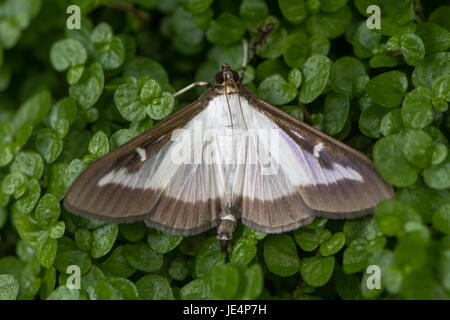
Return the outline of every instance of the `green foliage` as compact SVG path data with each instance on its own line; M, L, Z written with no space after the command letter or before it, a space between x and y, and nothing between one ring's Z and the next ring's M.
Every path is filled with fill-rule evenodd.
M450 128L448 105L450 98L450 11L443 1L422 1L423 13L414 0L244 0L240 1L210 0L148 1L128 0L117 6L94 0L77 1L82 7L81 30L65 30L67 0L3 0L0 9L0 299L43 299L54 300L107 299L300 299L313 298L336 299L450 299L450 157L448 139ZM65 194L76 177L91 163L144 131L197 98L201 88L175 98L171 94L195 81L213 81L222 63L228 62L235 71L242 71L244 38L256 45L250 48L244 83L262 99L368 155L384 179L395 187L396 198L380 202L369 217L347 220L317 219L311 224L283 234L267 235L239 224L226 254L221 252L214 230L190 237L173 236L138 223L114 225L76 216L62 206ZM366 7L374 4L381 7L381 30L368 30ZM369 265L378 265L381 271L381 289L370 290L366 284L370 276L366 271ZM81 275L81 290L71 290L66 285L70 265L78 265ZM261 28L269 23L273 29L261 38Z

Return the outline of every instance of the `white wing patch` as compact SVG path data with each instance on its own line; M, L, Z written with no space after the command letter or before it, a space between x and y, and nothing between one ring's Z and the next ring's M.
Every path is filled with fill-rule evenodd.
M315 145L313 150L314 156L314 157L319 158L320 158L320 151L322 151L324 147L325 146L321 143L319 143Z
M229 111L225 96L217 96L210 101L208 107L198 114L168 141L160 151L147 158L146 151L138 147L136 151L143 163L139 171L128 173L124 167L116 172L110 172L98 181L98 185L102 186L110 183L119 184L131 188L163 190L166 195L187 201L214 199L220 196L230 207L238 196L264 200L277 199L295 192L299 188L313 185L334 183L342 179L362 181L362 176L352 168L333 161L330 167L324 168L319 161L325 147L321 142L314 146L313 154L302 150L298 144L265 115L251 106L245 98L240 97L240 105L237 94L228 95L233 125L231 129ZM302 138L296 132L291 132Z
M146 160L147 160L146 151L142 148L138 147L137 146L136 151L138 154L142 163L143 162Z

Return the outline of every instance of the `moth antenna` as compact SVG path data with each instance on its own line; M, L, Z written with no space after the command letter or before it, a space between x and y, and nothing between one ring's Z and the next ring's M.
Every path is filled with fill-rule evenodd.
M229 102L229 100L227 90L227 86L225 83L224 87L226 100L227 101L227 105L230 117L231 127L233 131L233 122L231 108Z
M248 130L248 129L245 119L243 112L242 106L241 103L239 89L236 83L234 83L235 88L237 93L238 100L240 108L240 110L243 120L246 130Z
M245 73L248 61L247 62L248 56L248 43L246 39L244 39L242 40L243 48L243 62L239 79L239 84L242 83Z
M178 97L177 96L182 94L196 87L206 86L210 88L211 86L212 85L208 82L202 81L198 81L200 82L196 82L189 85L173 94L174 97Z

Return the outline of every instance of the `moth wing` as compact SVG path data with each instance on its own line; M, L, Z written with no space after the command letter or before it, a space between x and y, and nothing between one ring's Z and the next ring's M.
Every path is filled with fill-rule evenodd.
M239 175L243 181L243 189L238 192L242 199L239 203L243 223L263 232L281 232L291 230L308 223L316 216L322 216L330 218L352 218L368 214L379 201L393 197L393 187L384 181L372 162L361 153L298 120L277 108L261 100L248 90L244 89L243 95L259 116L253 116L254 119L261 118L256 126L261 127L261 123L269 121L272 125L271 130L279 142L268 144L272 150L275 144L278 148L278 156L271 155L271 163L277 165L278 169L274 174L260 174L262 169L260 160L257 165L246 163ZM258 154L257 148L247 149L247 154Z
M208 103L206 95L190 105L182 109L157 125L99 159L82 172L69 189L64 202L66 208L70 211L89 218L116 223L142 221L148 225L173 234L188 235L201 232L216 225L218 218L217 214L220 197L214 172L214 166L191 163L178 163L171 158L175 142L173 136L177 129L189 127L191 121L205 109ZM202 152L203 145L194 147L191 152Z

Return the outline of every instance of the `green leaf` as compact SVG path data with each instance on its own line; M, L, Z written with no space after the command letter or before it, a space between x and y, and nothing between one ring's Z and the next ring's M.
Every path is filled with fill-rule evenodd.
M403 149L405 156L410 163L416 166L421 168L425 168L429 166L431 162L432 150L432 139L428 134L421 130L408 130L404 132L403 138L404 142Z
M119 300L123 299L119 291L114 288L106 279L102 279L95 281L93 284L88 287L87 291L90 300Z
M281 11L284 17L290 22L295 24L300 23L305 19L307 15L307 11L304 0L278 0L278 4Z
M446 234L450 234L450 205L448 204L443 206L440 209L434 213L432 217L433 226L438 230Z
M62 151L63 143L61 139L57 137L55 133L50 129L42 129L37 132L35 143L35 146L37 150L42 156L45 160L47 164L51 164L58 158Z
M257 299L260 295L263 289L263 282L264 282L262 269L260 265L256 263L245 269L244 273L240 275L240 287L238 293L237 299L246 299L248 300L253 299Z
M119 292L119 293L124 300L138 300L139 296L139 293L137 288L134 283L127 279L122 278L118 277L108 277L107 280L109 285Z
M93 236L91 232L89 230L80 228L75 231L74 238L75 242L80 249L85 252L90 252L92 249Z
M267 16L269 10L265 1L261 0L243 0L241 3L239 12L242 19L247 25L251 30L255 30L260 22Z
M434 116L434 112L431 103L430 95L431 93L429 89L422 87L418 87L406 95L401 112L403 124L406 126L404 127L412 128L421 129L427 126L432 123Z
M278 57L283 54L283 47L287 37L287 31L283 28L278 28L280 29L271 31L269 35L265 37L261 44L256 47L256 51L257 55L263 58L269 59L273 59Z
M50 238L45 234L44 233L44 237L39 238L37 246L35 247L35 251L36 257L43 267L48 268L52 266L56 256L57 250L57 240Z
M80 296L80 291L75 289L69 289L66 285L62 285L49 294L46 300L79 300Z
M71 265L76 265L80 267L81 274L84 274L88 272L90 268L92 263L89 255L78 250L74 242L70 239L66 237L62 237L57 240L58 242L58 248L55 259L54 263L54 267L61 273L67 273L67 267Z
M342 232L338 232L334 234L333 234L331 238L322 243L320 247L320 254L323 256L328 256L333 255L344 247L346 241L345 234Z
M433 146L432 157L431 163L434 165L440 164L441 163L447 158L448 152L448 147L441 143L438 143Z
M35 152L30 151L28 152L19 152L16 156L13 162L10 167L10 171L18 171L23 173L27 175L31 178L40 179L42 176L44 169L44 162L41 156Z
M122 236L127 240L131 242L137 242L143 239L147 233L147 228L144 223L140 222L135 223L119 224L119 230Z
M74 122L77 113L76 106L76 101L69 97L65 97L55 103L55 104L52 108L48 117L48 120L52 129L55 130L57 125L57 121L63 119L67 120L70 125Z
M344 252L343 259L343 268L346 273L354 273L359 272L366 268L369 257L369 255L366 249L365 243L364 239L357 239L352 242L347 248Z
M330 73L331 65L331 61L327 56L316 55L309 58L305 63L303 70L303 74L305 79L301 87L299 97L300 102L305 103L309 103L316 99L324 90L328 80Z
M139 97L139 91L136 82L121 85L114 93L114 100L117 107L120 113L126 120L131 121L140 121L144 119L146 115L144 105L140 102Z
M353 40L353 51L358 58L368 58L372 56L374 50L379 44L381 40L381 34L367 28L366 22L362 22L358 27L354 35Z
M65 223L64 221L60 221L50 226L50 228L48 230L48 236L53 239L57 239L63 236L65 231Z
M320 13L316 15L312 15L308 18L307 25L308 31L313 34L322 34L328 38L333 39L338 37L345 33L351 22L352 18L352 14L350 9L346 5L340 9L334 12L328 13Z
M204 241L197 254L195 261L195 273L196 277L206 277L215 265L223 264L225 260L225 254L221 252L219 242L215 237L211 237Z
M301 32L297 32L289 35L286 39L283 46L283 56L284 60L289 67L294 68L302 68L310 54L310 49L307 36Z
M389 111L389 110L378 105L373 105L363 110L361 114L359 121L359 127L362 133L367 136L373 138L379 138L381 135L381 124L382 120Z
M50 60L54 68L58 71L64 71L71 67L82 65L86 62L87 58L87 52L82 43L75 39L68 38L68 39L59 40L53 44L50 50Z
M320 0L320 9L326 12L333 12L341 8L346 4L348 0Z
M294 233L294 238L298 245L305 251L310 252L308 251L313 251L319 246L320 242L320 237L321 229L313 229L313 230L305 228L298 228Z
M390 135L390 136L382 138L375 144L373 152L374 161L377 168L386 181L398 187L405 187L414 184L418 176L418 168L410 164L404 155L403 150L403 138L399 135Z
M114 149L132 139L138 135L137 131L133 129L121 129L117 131L111 136L110 141L111 149Z
M0 145L0 167L4 167L8 165L14 158L13 144L11 143L6 143L2 145Z
M431 89L433 85L436 80L443 76L447 76L450 72L450 53L446 52L440 52L440 53L429 55L427 55L421 63L417 65L413 72L412 79L414 86L417 87L425 86Z
M314 287L319 287L324 285L328 282L331 277L333 273L335 261L334 257L317 257L305 258L301 261L300 268L300 272L305 282L310 285Z
M232 252L231 255L231 262L240 263L246 265L250 263L252 259L256 256L257 251L257 247L256 246L257 242L255 239L241 238L234 244Z
M91 41L94 43L100 43L104 42L108 43L112 41L113 37L113 31L110 25L104 22L100 22L93 30L91 36Z
M350 101L348 97L344 95L333 92L333 93L328 94L325 100L324 121L324 126L325 132L331 135L335 135L343 130L346 121L347 121L350 108Z
M70 87L69 92L71 97L76 100L81 107L86 110L93 106L99 98L103 90L104 86L104 75L103 70L101 65L97 63L92 63L90 67L85 70L80 80L75 84Z
M93 230L93 244L91 253L94 258L99 258L107 254L111 249L116 239L118 232L118 226L115 224L108 224Z
M423 23L417 24L417 28L416 33L422 40L424 44L426 53L428 54L431 53L443 52L447 50L450 46L450 36L449 31L434 23L425 22Z
M401 49L405 60L409 65L414 66L418 65L424 58L425 54L425 48L421 38L412 33L401 36Z
M100 131L99 131L95 133L95 134L91 139L88 147L88 151L97 159L106 154L109 152L109 142L108 138L104 132Z
M213 0L181 0L181 3L184 9L194 15L199 14L207 10L213 2Z
M107 275L126 278L131 276L137 270L131 266L128 262L125 255L123 246L118 246L120 247L115 248L111 254L101 266L101 270Z
M0 300L15 300L17 297L19 293L19 281L13 276L9 274L0 274Z
M37 221L41 227L47 229L58 220L61 210L59 202L53 194L47 193L40 199L35 211L35 216Z
M222 13L212 24L210 28L207 30L206 35L208 41L215 45L228 45L238 41L241 39L245 32L245 27L242 21L237 17L229 13Z
M209 299L232 299L237 293L239 285L239 270L231 265L216 265L209 274L206 279L206 289Z
M173 109L175 104L175 100L172 94L168 92L163 92L160 98L155 99L152 104L148 105L145 109L145 111L149 117L155 120L161 120L167 117L171 113Z
M175 280L182 281L183 281L189 276L191 272L190 269L187 264L185 259L183 257L179 256L172 261L169 267L168 272L171 278Z
M17 198L21 196L26 192L28 180L26 176L23 173L19 172L12 172L5 177L2 184L2 190L4 194L9 195L14 195L16 199Z
M263 100L269 103L276 105L280 105L285 104L291 101L295 98L297 94L297 90L291 87L281 75L277 74L270 76L263 81L258 88L257 95Z
M183 287L181 289L180 296L181 294L181 299L185 300L200 299L206 299L206 297L204 279L195 279L187 284Z
M393 199L389 199L381 202L375 207L374 214L376 220L379 228L382 233L388 236L394 236L398 234L404 230L405 223L410 221L421 222L421 219L415 209L410 206L400 201Z
M372 100L377 103L384 107L391 108L399 105L406 91L408 86L408 82L405 74L399 71L390 71L381 74L373 78L367 83L366 88L367 92Z
M182 240L183 238L182 236L172 235L156 230L152 230L147 237L147 242L152 249L157 253L162 254L169 252L176 248Z
M287 277L292 275L298 272L300 267L300 261L297 254L295 245L291 237L282 233L281 235L276 235L270 236L265 239L264 246L264 259L268 268L271 272L275 274L283 277Z
M380 129L381 133L385 136L397 133L403 128L403 125L401 117L401 111L400 107L390 111L386 114L384 116L380 124Z
M142 76L146 76L157 81L164 87L169 81L168 75L163 66L154 60L144 57L135 57L125 64L124 68L123 77L134 77L137 79L141 78Z
M154 252L147 244L143 243L138 243L136 244L128 244L124 246L124 252L126 257L129 264L136 269L147 272L156 272L162 267L163 261L163 256Z
M14 209L15 209L25 214L27 214L31 212L35 207L40 197L41 193L41 189L40 184L36 179L32 179L28 184L27 190L23 197L17 200L14 204Z
M350 56L340 58L332 65L330 75L330 84L335 91L349 96L356 96L358 93L357 83L358 79L366 76L366 71L364 66L361 61L355 58Z
M45 274L44 274L39 292L39 296L41 300L47 299L47 298L54 289L55 288L56 280L56 270L54 267L50 267L45 270Z
M108 42L104 42L96 44L94 42L94 46L96 50L96 55L97 59L106 71L107 70L116 69L120 67L123 63L125 58L125 48L123 43L120 38L115 36Z
M48 112L50 108L51 104L51 95L49 91L44 90L37 93L32 96L23 103L21 105L18 111L14 115L12 122L15 130L18 130L28 122L32 126L33 126L39 123L44 119Z
M141 278L136 282L136 286L139 292L140 299L147 300L173 300L174 298L173 292L168 280L160 275L152 274L153 275L148 275Z
M430 187L436 189L446 189L450 187L450 157L448 155L447 159L442 163L438 165L430 167L424 170L423 175L425 183Z
M85 68L84 65L78 65L76 66L70 67L66 74L66 79L69 85L73 85L77 83L81 78L82 74L83 76L84 68Z
M147 80L142 87L140 94L140 99L143 104L148 104L152 103L153 100L160 97L162 93L162 89L159 83L152 79Z
M291 87L295 88L299 88L302 82L302 75L301 71L295 68L291 70L288 75L288 82Z

